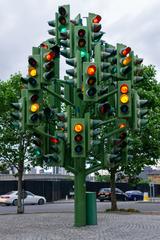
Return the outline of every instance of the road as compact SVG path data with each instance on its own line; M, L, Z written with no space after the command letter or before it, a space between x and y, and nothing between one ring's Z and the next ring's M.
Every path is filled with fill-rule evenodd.
M24 212L27 213L73 213L74 211L74 204L73 200L60 200L62 201L57 201L53 203L48 203L44 205L25 205L24 208ZM148 213L152 212L153 213L160 214L160 202L158 203L152 203L128 202L118 202L118 208L121 209L134 209L138 210L143 213ZM0 205L0 214L5 214L16 213L16 209L18 209L14 206L10 206ZM111 203L106 201L107 202L101 202L97 201L97 212L103 213L107 209L108 209L111 207Z

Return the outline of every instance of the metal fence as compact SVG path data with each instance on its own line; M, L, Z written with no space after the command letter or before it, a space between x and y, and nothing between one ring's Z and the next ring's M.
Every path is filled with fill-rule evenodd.
M35 194L44 196L47 200L49 202L58 200L63 199L67 196L69 196L69 191L73 191L73 187L74 183L72 180L57 180L44 179L40 180L24 180L23 183L23 189L29 191L30 191ZM116 187L120 188L122 191L133 190L135 189L150 193L150 189L149 185L144 184L140 184L134 187L129 186L127 183L118 183L117 182ZM13 190L17 190L17 181L15 180L13 180L8 181L0 181L0 195L8 192ZM110 187L110 183L100 182L86 182L86 190L89 191L98 192L100 188L106 187ZM160 185L155 184L155 197L159 195L160 195Z

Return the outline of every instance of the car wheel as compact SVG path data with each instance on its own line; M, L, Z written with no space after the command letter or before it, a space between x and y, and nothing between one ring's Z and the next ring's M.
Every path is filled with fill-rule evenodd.
M44 199L39 199L38 201L38 205L43 205L44 203Z
M16 198L12 203L13 206L17 206L18 202Z

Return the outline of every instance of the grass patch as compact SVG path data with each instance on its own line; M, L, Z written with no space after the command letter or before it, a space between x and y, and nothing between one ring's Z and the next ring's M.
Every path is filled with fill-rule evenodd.
M106 209L106 212L108 212L115 213L113 212L118 213L118 212L125 213L140 213L140 211L136 209L128 208L130 209L120 209L114 210L114 211L110 209Z

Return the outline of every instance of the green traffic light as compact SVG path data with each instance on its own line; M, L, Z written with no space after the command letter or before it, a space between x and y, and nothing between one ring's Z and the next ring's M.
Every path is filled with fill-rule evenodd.
M80 54L82 58L86 57L87 55L87 53L85 49L84 49L80 51Z
M67 32L67 28L62 26L59 28L60 33L66 33Z
M41 150L39 149L35 149L35 151L34 152L37 157L41 156Z

